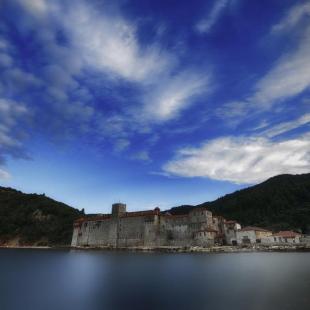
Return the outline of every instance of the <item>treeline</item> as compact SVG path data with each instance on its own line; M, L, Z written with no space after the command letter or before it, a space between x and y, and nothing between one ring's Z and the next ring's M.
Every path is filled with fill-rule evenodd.
M277 230L282 230L287 229L298 230L304 233L310 233L310 174L304 174L300 175L280 175L272 178L262 183L224 196L212 202L207 202L197 206L183 206L172 208L169 212L176 214L188 213L193 208L200 206L204 206L217 215L221 215L228 219L233 219L238 221L244 225L254 225Z
M167 211L173 214L186 214L195 207L204 206L217 215L221 215L228 219L235 219L243 225L254 225L269 228L275 230L291 229L310 234L310 173L302 175L282 175L274 177L260 184L224 196L212 202L207 202L197 206L186 205L173 208ZM42 195L32 194L25 194L10 188L0 187L0 243L4 244L16 237L21 245L69 245L72 237L72 227L74 220L83 215L85 210L80 211Z
M19 243L23 245L66 245L70 244L72 233L72 227L74 220L82 215L82 211L73 208L49 198L44 195L30 194L25 194L19 191L9 188L0 187L0 242L3 244L15 238L19 238Z

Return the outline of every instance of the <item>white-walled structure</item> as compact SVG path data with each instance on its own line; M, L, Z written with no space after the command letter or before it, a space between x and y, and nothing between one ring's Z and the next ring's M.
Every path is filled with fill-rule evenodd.
M272 234L271 236L265 237L262 241L263 243L268 244L296 244L301 243L302 234L292 231L280 231L280 232Z
M262 243L262 240L272 235L272 232L268 230L258 227L251 226L247 226L237 231L236 236L237 234L237 244L240 245L246 245L253 244Z

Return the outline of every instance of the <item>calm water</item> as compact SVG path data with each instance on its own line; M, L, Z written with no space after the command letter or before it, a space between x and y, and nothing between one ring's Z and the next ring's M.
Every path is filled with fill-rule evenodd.
M310 309L310 253L258 253L236 254L162 254L126 253L89 251L19 250L0 249L0 310L54 310L145 309L230 309L260 310Z

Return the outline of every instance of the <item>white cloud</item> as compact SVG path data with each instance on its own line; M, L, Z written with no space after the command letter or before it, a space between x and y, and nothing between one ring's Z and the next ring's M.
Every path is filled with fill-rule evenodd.
M0 51L0 66L8 67L12 65L13 62L11 57L5 53L1 53Z
M223 11L227 6L229 2L229 0L216 0L214 5L211 10L209 14L206 18L199 21L199 22L196 26L197 31L201 33L206 33L210 32L212 28L217 21L220 17Z
M139 42L137 25L114 11L111 15L105 5L92 5L82 0L76 1L74 7L70 5L63 5L61 1L50 2L42 0L32 1L28 0L24 2L18 0L23 7L34 16L38 18L38 23L43 25L42 30L39 35L44 42L45 50L51 54L49 60L50 65L44 69L43 77L48 87L47 92L54 100L67 101L70 97L69 92L77 88L75 77L82 73L84 69L91 69L109 79L113 82L118 83L118 79L124 79L134 83L140 87L142 102L136 102L134 107L129 105L125 115L132 117L131 122L127 122L132 128L126 130L136 130L140 125L145 127L146 122L166 121L178 116L181 111L191 104L194 96L206 91L208 79L197 70L182 68L178 67L179 61L175 55L161 47L155 35L152 43L145 45ZM68 47L63 47L57 43L54 31L55 25L64 31L68 39ZM143 113L142 119L135 115Z
M8 172L0 168L0 180L6 180L10 178L11 176Z
M109 16L102 13L98 14L96 10L90 6L81 2L73 8L75 9L70 10L65 19L65 26L70 35L74 48L78 50L86 64L98 70L108 71L110 74L134 81L143 81L151 79L168 68L172 60L169 55L162 50L155 44L143 48L139 43L137 38L135 25L119 16Z
M209 80L207 76L198 75L187 71L170 78L162 83L157 89L154 89L153 94L149 95L149 97L145 112L150 117L154 120L165 121L178 116L178 113L190 105L194 96L205 93L209 90L208 83Z
M307 124L310 124L310 113L308 113L296 119L291 121L281 123L277 125L263 131L260 134L270 138L270 137L274 137L292 130L298 128Z
M16 1L32 14L36 16L36 17L40 17L43 15L47 14L49 8L48 3L46 0L16 0Z
M28 113L28 111L25 105L21 103L19 103L15 101L3 98L0 98L0 129L5 127L10 128L17 124L19 118L25 117Z
M255 102L268 107L278 100L286 99L299 94L309 88L310 84L310 25L302 38L299 46L290 53L282 56L273 67L256 85L256 91L250 101Z
M287 30L292 28L296 26L303 18L310 18L310 3L308 2L304 2L306 3L301 3L296 5L292 7L284 18L277 24L273 26L272 31L274 33Z
M3 77L5 77L5 82L11 86L12 87L19 90L28 89L28 87L37 87L42 85L42 81L40 80L32 74L24 71L18 68L14 67L15 68L10 68L3 72Z
M149 157L149 152L147 151L142 151L135 153L131 158L135 160L145 161L146 162L150 162L151 160L150 155Z
M289 36L297 40L297 45L289 51L282 54L265 75L258 80L252 90L250 95L245 100L233 101L227 103L217 110L218 116L229 117L241 120L242 122L244 115L252 115L256 112L266 111L285 100L292 98L305 92L310 89L310 19L303 19L303 17L310 15L310 4L306 4L297 5L290 9L286 17L282 19L279 23L272 28L271 36L280 34ZM293 31L297 24L299 27L299 31ZM301 20L306 22L300 27Z
M130 141L126 139L122 138L123 139L117 139L114 143L114 150L117 152L122 152L128 148L130 144Z
M172 175L187 177L207 177L213 179L230 181L236 183L257 183L275 175L286 173L296 174L301 173L308 173L310 170L310 135L308 134L298 138L277 142L265 138L245 137L238 138L230 137L219 138L208 142L197 148L185 148L180 150L177 154L176 158L170 161L163 167L163 171Z
M0 37L0 50L6 50L8 48L8 44L7 43L5 39L4 41L4 39Z
M3 130L0 129L0 145L1 149L14 147L18 147L22 145L21 144L20 141L17 140L13 137L7 132L7 128L6 128Z
M26 158L26 156L22 146L21 136L16 129L21 122L25 121L23 120L29 116L29 112L25 106L21 103L3 98L0 98L0 179L6 179L10 177L10 174L6 171L1 168L5 163L7 157L10 156L17 158Z
M90 127L96 137L101 141L106 139L111 140L117 151L127 150L133 133L145 134L150 133L155 123L171 120L192 104L198 95L207 93L209 88L209 74L200 68L187 68L181 64L177 54L168 50L160 44L160 32L164 31L163 28L146 44L140 40L138 24L122 15L117 5L79 0L75 1L74 6L70 1L24 0L14 0L22 11L20 24L21 32L35 34L41 49L37 59L36 76L31 75L15 64L5 72L6 76L4 84L7 90L20 94L24 90L34 87L39 99L43 91L45 93L40 105L36 105L36 113L42 115L38 121L47 124L45 129L57 137L61 136L71 138L76 133L88 131ZM93 97L99 98L102 92L105 96L105 91L110 92L109 96L115 104L107 114L99 107L94 114ZM114 88L124 84L135 87L135 98L123 98L121 93L115 94ZM75 105L78 100L82 105ZM69 121L73 126L68 126ZM65 134L69 129L70 133Z

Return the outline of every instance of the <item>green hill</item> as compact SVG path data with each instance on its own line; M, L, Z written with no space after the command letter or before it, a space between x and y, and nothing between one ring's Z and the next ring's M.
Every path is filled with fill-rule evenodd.
M71 241L73 221L83 213L78 210L56 201L49 198L44 195L30 194L25 194L19 191L9 188L0 187L0 244L33 245L68 245Z
M254 225L269 228L274 230L287 229L299 230L305 233L310 233L310 174L303 174L301 175L281 175L273 177L262 183L224 196L212 202L208 202L198 205L206 207L216 215L221 215L228 219L233 219L238 221L243 225ZM198 206L179 206L168 211L173 214L178 214L185 213Z
M299 230L305 233L310 233L310 173L301 175L282 175L274 177L260 184L224 196L212 202L207 202L197 206L186 205L166 210L173 214L186 214L195 207L204 206L217 215L221 215L228 219L235 219L243 225L253 225L278 230L288 229ZM28 194L9 188L0 187L0 244L31 245L69 245L71 240L73 223L75 219L83 215L83 212L51 199L44 195Z

